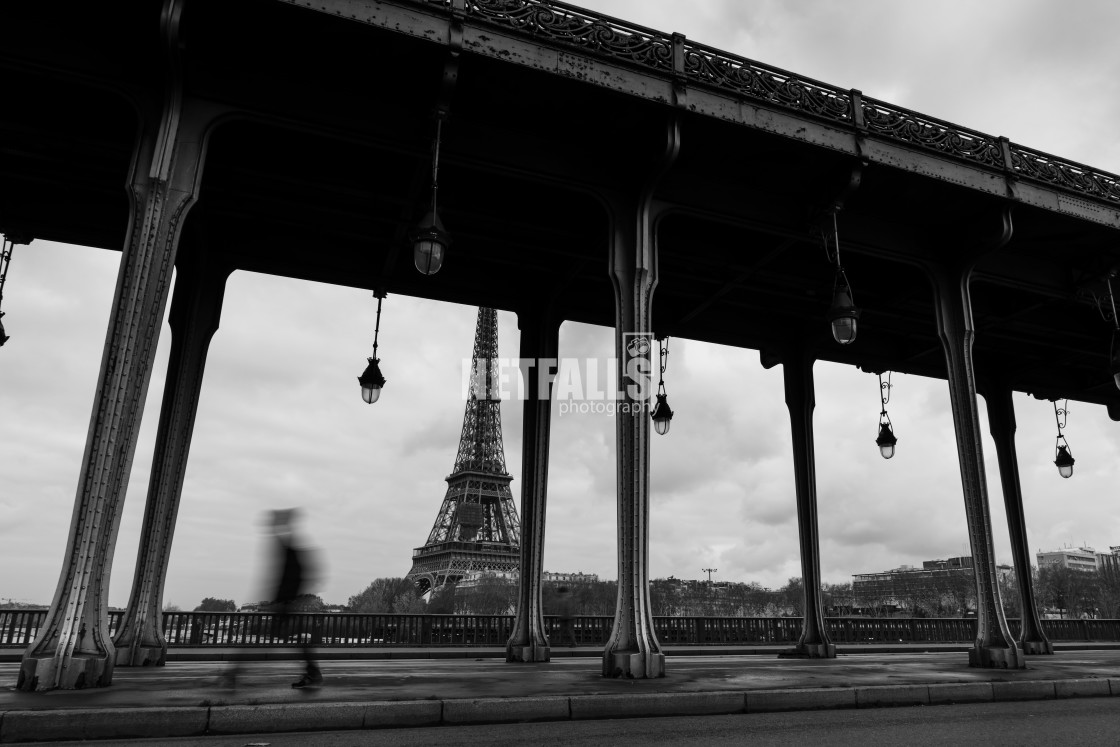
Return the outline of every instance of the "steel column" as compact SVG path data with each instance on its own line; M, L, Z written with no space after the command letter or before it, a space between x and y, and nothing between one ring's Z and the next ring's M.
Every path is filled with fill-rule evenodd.
M218 326L228 270L207 266L205 248L200 242L191 242L181 255L169 319L172 336L172 344L131 596L114 642L117 666L163 665L165 660L167 644L162 631L162 601L174 531L209 344Z
M1025 654L1054 654L1053 646L1043 630L1034 596L1029 548L1027 537L1023 503L1014 437L1016 426L1011 386L1004 384L984 388L990 431L996 447L1015 570L1021 601L1021 629L1018 641Z
M973 252L971 258L930 267L929 272L933 284L938 331L946 359L950 399L957 445L967 523L977 589L977 635L969 655L970 666L987 667L1026 668L1023 653L1011 636L1001 603L995 568L994 551L976 396L976 378L972 350L975 333L972 316L969 280L973 261L980 251L1001 245L1011 237L1010 214L1004 210L997 237Z
M506 662L550 661L550 642L546 634L543 618L542 593L543 560L546 517L552 383L558 351L559 323L549 315L541 313L520 313L518 319L521 332L520 358L530 360L531 367L524 370L526 391L523 412L522 486L521 491L521 551L517 610L510 638L506 646Z
M162 110L142 128L130 175L130 223L118 277L67 544L67 552L53 600L38 635L24 654L17 684L19 690L77 689L111 684L116 652L108 632L107 595L121 504L125 496L144 403L165 309L182 221L196 198L204 151L204 134L212 119L184 104L178 62L180 1L166 0L161 20L171 63Z
M680 135L679 120L674 116L667 124L665 150L654 173L634 201L620 199L614 204L610 250L610 274L615 294L615 353L617 361L617 390L620 394L616 416L618 587L614 624L603 654L603 677L654 678L665 675L665 657L654 630L649 592L648 546L649 540L650 402L653 398L652 368L652 298L658 275L654 221L653 194L660 179L672 165L679 151Z
M803 632L795 649L785 656L816 658L835 658L836 650L828 635L820 589L821 580L817 509L813 417L815 398L813 370L814 360L806 351L788 352L782 359L786 403L790 414L796 486L796 497L804 598L804 617Z

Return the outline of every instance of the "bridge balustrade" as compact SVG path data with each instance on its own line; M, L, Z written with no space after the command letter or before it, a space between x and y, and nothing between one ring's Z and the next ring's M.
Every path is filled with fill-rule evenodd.
M513 619L511 615L446 615L354 613L303 613L291 615L286 625L279 625L274 615L267 613L165 612L164 631L169 647L260 647L301 645L305 641L321 647L503 647L510 636ZM665 646L764 645L794 644L801 636L802 618L690 617L654 617L654 626L660 642ZM970 643L976 636L976 618L880 618L848 617L826 619L832 641L841 644L878 643ZM1050 619L1041 621L1046 635L1053 641L1120 641L1120 619ZM27 647L35 637L47 612L41 610L0 610L0 647ZM579 646L604 646L614 625L612 616L576 616L573 621L575 638ZM562 645L559 617L545 616L546 633L556 646ZM109 613L109 633L114 636L123 618L123 611L115 610ZM1020 620L1008 619L1012 635L1019 636Z

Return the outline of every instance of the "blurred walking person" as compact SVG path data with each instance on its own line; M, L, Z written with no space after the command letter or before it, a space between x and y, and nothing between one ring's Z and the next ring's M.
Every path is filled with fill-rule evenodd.
M294 524L300 515L298 509L273 510L271 522L273 534L277 542L274 568L278 570L273 598L273 620L275 637L288 641L292 635L298 636L306 668L304 676L292 684L293 689L316 685L322 682L322 674L315 660L310 634L299 631L294 614L299 610L299 597L310 592L316 576L312 554L306 547L297 545Z
M315 659L310 632L300 630L297 614L303 597L310 595L320 576L312 551L301 542L295 527L302 512L293 508L267 512L265 522L274 540L270 553L271 592L270 605L273 641L290 643L293 637L297 638L305 665L304 675L292 684L293 689L319 685L322 681L322 673ZM222 686L235 687L242 663L236 662L224 672L219 681Z
M557 612L559 617L560 627L560 639L568 641L571 648L577 646L574 630L573 602L569 588L565 586L560 586L557 591Z

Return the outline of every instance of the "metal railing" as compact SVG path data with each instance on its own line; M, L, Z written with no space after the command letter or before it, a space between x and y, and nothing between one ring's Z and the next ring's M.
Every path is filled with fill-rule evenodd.
M877 100L863 97L858 90L847 90L691 41L682 35L666 33L554 0L415 0L423 4L516 34L571 48L583 54L628 65L690 85L698 85L829 122L934 154L1114 204L1120 203L1120 176L1012 143L1004 138L988 135Z
M297 645L305 642L324 647L376 647L505 646L514 620L511 615L453 615L341 613L311 613L292 615L289 624L280 626L270 613L166 612L162 623L169 647L264 647ZM661 644L671 646L776 644L795 643L801 635L802 619L795 617L765 618L721 617L654 617L654 625ZM881 618L841 617L826 619L830 634L835 643L967 643L975 639L975 618ZM1120 619L1042 620L1045 633L1053 641L1120 641ZM29 646L42 624L47 610L0 611L0 647ZM575 641L582 646L605 646L613 623L611 616L577 616L574 620ZM562 645L558 617L545 617L547 633L555 645ZM119 610L109 612L110 635L115 635L124 614ZM1019 620L1008 620L1013 635L1019 635Z

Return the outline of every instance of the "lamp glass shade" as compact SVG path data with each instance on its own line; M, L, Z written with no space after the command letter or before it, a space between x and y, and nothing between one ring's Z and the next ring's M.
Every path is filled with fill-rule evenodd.
M880 430L876 442L884 459L889 459L894 456L897 439L888 423L881 423Z
M369 358L367 367L363 373L358 379L361 389L363 400L368 404L373 404L378 400L385 381L379 369L379 359Z
M1073 473L1073 469L1075 461L1066 445L1060 445L1054 463L1058 468L1060 476L1064 478L1069 478Z
M854 305L850 292L846 283L838 283L833 298L832 305L829 311L829 319L831 323L833 337L838 344L845 345L854 342L857 335L860 312Z
M656 394L657 401L651 415L656 433L660 435L664 435L668 433L670 428L670 424L673 414L667 402L667 394Z
M434 211L428 211L413 234L414 263L417 270L425 275L434 275L441 269L446 250L450 243L450 237L443 228L442 222Z
M425 275L434 275L441 269L445 247L436 237L418 237L413 245L414 251L414 262L418 271Z

